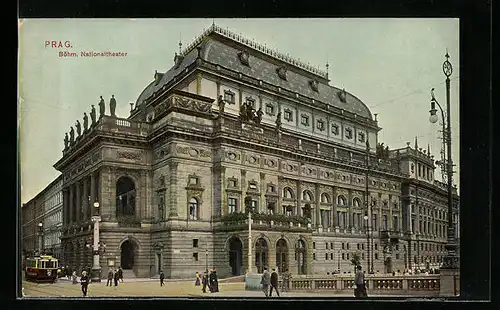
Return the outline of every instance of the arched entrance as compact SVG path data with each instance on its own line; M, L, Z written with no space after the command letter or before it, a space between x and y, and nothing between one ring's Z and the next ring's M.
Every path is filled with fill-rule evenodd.
M134 246L130 240L127 240L122 243L121 248L121 255L120 266L125 270L130 269L128 270L133 269L134 263L135 254L135 250Z
M229 241L229 264L231 267L231 274L236 276L241 274L242 266L242 250L243 246L241 241L240 239L236 237L232 237Z
M135 197L136 193L134 181L129 177L123 176L118 179L116 185L116 216L131 216L135 215Z
M276 264L278 268L278 272L282 273L283 272L287 270L288 270L288 248L286 240L282 239L279 239L276 245Z
M308 273L306 268L307 264L306 255L307 254L306 249L306 245L304 241L300 239L300 240L297 241L296 250L296 258L297 262L298 272L299 275Z
M258 273L263 273L263 268L267 266L268 264L268 245L265 239L264 238L260 238L256 241L255 248L255 264Z

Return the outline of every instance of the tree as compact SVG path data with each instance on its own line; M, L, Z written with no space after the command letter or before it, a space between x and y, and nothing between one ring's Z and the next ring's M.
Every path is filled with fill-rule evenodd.
M360 257L359 253L355 252L357 253L353 253L352 258L350 261L351 261L351 263L354 267L354 273L356 273L356 267L359 266L360 266Z

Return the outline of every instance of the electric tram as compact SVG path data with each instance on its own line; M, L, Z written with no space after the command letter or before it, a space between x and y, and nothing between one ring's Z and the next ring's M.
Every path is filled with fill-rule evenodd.
M26 280L36 282L56 282L58 277L58 259L48 255L42 255L35 257L26 259L25 278Z

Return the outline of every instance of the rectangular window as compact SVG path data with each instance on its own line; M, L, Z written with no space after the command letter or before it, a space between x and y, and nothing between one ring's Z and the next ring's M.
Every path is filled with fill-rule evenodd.
M353 135L352 129L348 127L346 128L345 129L345 137L348 139L352 139Z
M317 123L317 129L320 129L318 130L323 131L325 126L324 121L322 120L318 120Z
M400 254L398 253L396 253L396 259L400 259Z
M257 184L252 182L249 183L249 188L254 190L257 189Z
M342 243L342 249L345 249L345 243Z
M378 229L377 220L377 214L372 214L372 229L376 230Z
M236 212L237 208L237 199L235 198L229 198L228 201L228 213L232 213Z
M362 253L361 255L361 259L364 260L365 258L365 253Z
M328 251L329 248L329 246L328 242L326 242L325 247Z
M349 250L349 243L346 244L347 250Z
M358 135L358 141L361 142L365 142L365 134L363 132L359 132Z
M378 260L378 253L375 253L374 255L376 260Z
M316 244L317 243L313 242L313 249L316 249Z
M330 260L333 260L333 253L330 253Z
M232 92L227 90L225 91L224 92L224 99L227 103L232 104L236 103L235 102L235 94Z
M345 253L342 253L342 260L345 260Z
M360 250L360 244L358 242L357 247L357 249Z
M275 186L271 185L268 185L267 190L269 192L274 193L275 191Z
M313 260L316 260L316 253L313 253Z
M328 260L328 253L325 253L325 260Z
M330 243L330 248L333 249L333 242Z
M301 115L301 124L305 126L309 126L309 116L305 115Z
M237 180L235 179L230 179L229 182L229 187L233 187L233 188L237 187Z
M376 243L374 244L375 250L378 250L378 244Z
M192 185L197 185L198 183L198 178L196 177L190 177L189 180L189 184Z
M266 111L265 109L266 114L271 115L271 116L275 114L274 111L274 105L269 103L267 104L266 105Z
M198 243L199 239L193 239L193 247L196 248L198 247Z
M291 121L293 121L293 112L289 110L285 110L284 113L284 119L290 122Z
M198 261L198 253L196 252L194 253L193 254L193 259L194 261Z
M347 253L347 260L351 259L350 258L350 253Z
M399 229L398 222L398 218L395 214L393 217L393 230L397 231Z
M382 216L382 230L388 230L387 216L388 215L384 214Z

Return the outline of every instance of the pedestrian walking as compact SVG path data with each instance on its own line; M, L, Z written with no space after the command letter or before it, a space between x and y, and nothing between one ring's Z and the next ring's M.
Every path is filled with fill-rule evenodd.
M114 275L113 271L110 267L108 274L106 287L107 286L111 286L113 285L113 281Z
M76 271L73 271L72 276L72 282L73 284L77 284L78 283L77 279L77 275Z
M120 265L118 270L119 278L123 284L124 281L123 278L123 271Z
M215 269L214 268L210 274L209 281L210 279L210 290L212 293L217 292L219 292L218 285L218 279L217 274Z
M263 291L264 292L266 297L270 296L269 295L270 278L270 274L267 269L267 267L264 267L263 273L261 278L261 282Z
M89 283L89 278L86 271L83 271L80 280L83 296L85 297L87 296L87 292Z
M206 293L206 289L208 284L208 270L206 270L203 275L202 280L202 292L205 293Z
M201 274L200 276L199 272L196 272L195 278L196 276L195 285L196 286L200 286L201 282Z
M279 298L280 295L278 289L278 285L279 279L278 274L275 268L273 268L271 273L270 280L270 292L269 296L272 297L273 288L274 288Z
M163 272L164 271L160 271L160 286L163 286L164 284L164 280L165 276Z
M118 286L119 278L119 274L118 270L115 270L114 275L114 286L116 287Z
M357 266L357 271L355 277L355 283L356 287L354 291L354 296L357 298L367 297L367 295L364 277L364 273L362 272L362 268L361 266Z

